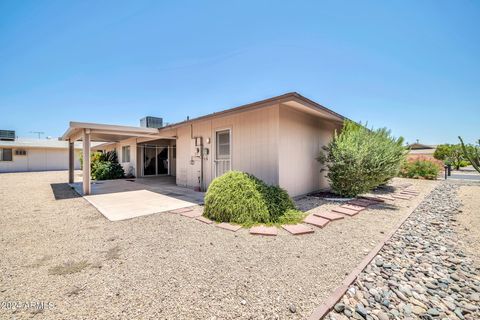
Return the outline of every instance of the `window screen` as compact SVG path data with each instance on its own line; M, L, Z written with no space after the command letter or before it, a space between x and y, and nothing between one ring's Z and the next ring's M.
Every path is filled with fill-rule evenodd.
M216 133L216 149L217 159L229 159L230 157L230 133L229 129L224 131L220 131Z

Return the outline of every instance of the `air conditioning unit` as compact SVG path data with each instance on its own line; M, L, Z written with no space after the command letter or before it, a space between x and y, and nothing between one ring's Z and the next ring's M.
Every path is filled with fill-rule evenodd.
M0 140L5 141L14 141L15 139L15 131L13 130L0 130Z
M163 118L157 117L147 116L141 119L140 120L140 125L141 127L150 128L162 128L163 126Z

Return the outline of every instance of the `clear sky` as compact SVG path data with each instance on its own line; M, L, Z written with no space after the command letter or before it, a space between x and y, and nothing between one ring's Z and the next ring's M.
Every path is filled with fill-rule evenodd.
M14 129L21 137L34 136L31 131L42 131L53 137L63 134L70 120L131 125L138 125L144 115L161 116L167 122L175 122L251 102L292 91L296 91L354 120L366 122L375 127L389 127L396 136L403 135L409 143L417 139L425 143L457 142L457 136L462 135L469 142L480 138L480 1L259 1L15 1L0 0L0 129Z

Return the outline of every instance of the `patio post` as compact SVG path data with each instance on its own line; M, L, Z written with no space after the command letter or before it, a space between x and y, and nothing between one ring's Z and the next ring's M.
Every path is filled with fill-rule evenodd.
M90 129L84 129L83 134L83 189L83 194L88 196L91 192L91 180L90 173L91 175L90 164Z
M74 155L74 141L69 140L68 145L69 143L69 184L74 183L74 160L75 162Z

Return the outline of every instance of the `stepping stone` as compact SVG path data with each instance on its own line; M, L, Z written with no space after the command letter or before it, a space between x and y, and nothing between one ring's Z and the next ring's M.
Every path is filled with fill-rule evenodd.
M395 198L397 199L408 200L410 200L412 197L400 194L395 194L391 196Z
M187 207L185 208L181 208L169 211L171 213L178 214L190 211L194 210L193 209L193 207Z
M359 211L354 210L340 207L336 207L331 210L334 212L335 212L343 214L350 216L353 216L359 213Z
M369 201L359 199L355 199L355 200L348 201L347 204L349 204L357 206L367 207L373 203ZM376 201L375 204L377 203Z
M250 228L250 234L255 235L274 236L276 236L278 232L277 228L275 227L259 226L255 226Z
M201 216L197 217L196 216L196 220L197 220L204 223L208 224L212 224L213 222L213 221L205 217Z
M191 218L195 218L203 215L203 210L190 210L192 211L188 211L180 213L180 215Z
M373 196L363 196L359 198L368 200L373 201L373 202L378 204L379 202L381 203L385 202L384 200L376 196L372 197Z
M235 232L242 228L241 226L237 225L233 225L229 223L225 223L223 222L216 225L216 226L220 228L234 232Z
M315 231L312 228L302 224L297 224L295 225L282 225L283 230L284 229L293 235L300 235L312 233Z
M330 220L316 216L313 214L309 214L304 220L304 222L318 227L321 228L322 228L329 223Z
M393 201L396 199L394 198L390 195L377 195L377 198L382 200L386 200Z
M327 219L331 221L343 219L345 215L333 212L325 211L324 212L320 212L314 213L314 215L322 218Z
M340 207L348 209L357 211L361 211L366 209L365 207L356 205L348 204L343 204L345 205L341 205Z
M401 191L403 192L400 192L400 194L412 195L416 196L419 195L419 192Z

